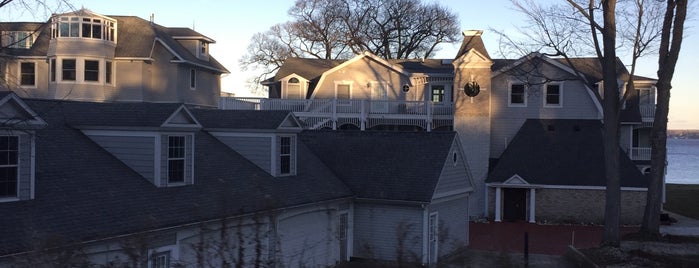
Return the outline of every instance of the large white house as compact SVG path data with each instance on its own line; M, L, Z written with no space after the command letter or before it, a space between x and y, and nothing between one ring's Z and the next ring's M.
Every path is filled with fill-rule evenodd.
M292 110L306 129L341 129L415 131L456 131L466 156L474 182L475 191L470 200L469 215L474 218L488 217L496 221L509 220L575 222L602 222L603 213L603 192L605 185L601 130L602 111L601 102L601 66L596 58L573 58L570 62L536 53L517 59L492 59L481 40L482 31L463 31L464 40L458 53L451 59L418 59L386 60L367 52L347 60L330 60L291 58L286 60L274 77L265 82L269 89L269 98L221 98L220 108L224 109ZM642 174L648 172L650 156L649 131L653 124L655 79L635 77L636 92L630 92L621 113L622 208L624 223L640 223L648 181ZM627 81L628 73L620 61L620 80Z

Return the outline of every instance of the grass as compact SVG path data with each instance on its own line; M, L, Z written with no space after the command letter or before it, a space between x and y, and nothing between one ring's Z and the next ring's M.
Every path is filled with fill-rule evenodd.
M664 209L684 216L699 219L699 202L699 185L685 184L666 184L666 202L664 206Z

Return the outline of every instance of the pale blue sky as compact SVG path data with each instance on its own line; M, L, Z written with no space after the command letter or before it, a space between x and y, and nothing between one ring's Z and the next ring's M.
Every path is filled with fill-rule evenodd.
M103 15L132 15L147 19L153 12L156 23L170 27L190 27L217 41L210 49L211 54L232 72L222 79L223 90L235 93L239 96L252 96L245 87L245 82L255 74L243 73L239 70L238 61L245 52L250 38L254 33L266 31L272 25L290 20L286 12L294 0L223 1L219 0L138 0L100 1L70 0L76 9L83 7ZM699 129L699 104L694 102L699 101L699 76L693 72L699 71L698 53L696 49L699 45L696 20L691 20L688 24L680 58L673 82L669 124L670 129ZM509 32L514 31L514 27L525 22L524 17L512 9L512 5L509 0L490 0L486 1L464 0L437 0L458 14L462 29L482 29L485 44L493 56L497 57L498 41L496 35L488 30L492 28ZM49 15L40 13L32 14L13 11L9 14L7 6L0 14L0 21L45 21ZM637 75L656 77L655 70L657 69L656 56L652 55L640 63ZM437 58L453 58L459 44L441 46L442 50L437 54Z

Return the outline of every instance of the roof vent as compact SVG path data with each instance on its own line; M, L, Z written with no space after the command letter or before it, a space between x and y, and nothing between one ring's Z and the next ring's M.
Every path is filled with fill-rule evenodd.
M573 129L575 132L579 132L581 131L581 127L579 125L575 125L574 124Z

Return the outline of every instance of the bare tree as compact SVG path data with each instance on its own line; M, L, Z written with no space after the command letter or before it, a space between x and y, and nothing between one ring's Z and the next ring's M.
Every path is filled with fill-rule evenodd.
M506 42L502 42L501 53L516 51L523 54L533 51L540 51L549 56L560 57L573 69L579 79L584 80L583 74L579 72L571 57L579 56L596 55L602 70L604 95L596 95L603 106L603 129L605 160L605 174L607 182L605 213L605 227L602 245L618 246L621 196L619 164L619 114L623 102L629 100L631 95L635 94L634 81L637 59L654 51L660 35L660 27L662 3L655 1L636 0L620 2L619 9L615 0L605 0L598 2L594 0L584 1L567 0L567 5L551 5L547 8L529 0L521 1L513 1L516 7L529 18L532 25L520 30L524 35L523 40L515 40L500 34ZM623 97L620 98L620 86L617 81L622 74L617 61L617 51L629 53L631 60L631 67Z
M662 187L667 155L666 145L667 135L667 127L671 84L679 54L683 38L684 23L686 19L688 4L686 0L668 0L663 19L658 58L658 80L656 84L657 96L657 104L654 119L654 123L651 133L651 172L646 205L641 232L649 236L658 237L659 233Z
M323 59L346 59L365 51L369 51L381 57L389 59L406 58L428 58L438 51L438 44L456 42L459 37L459 23L455 13L436 3L425 4L420 0L297 0L289 10L291 21L273 26L270 30L253 36L246 55L240 61L242 70L261 70L261 74L254 81L259 82L272 75L288 57L303 57Z

